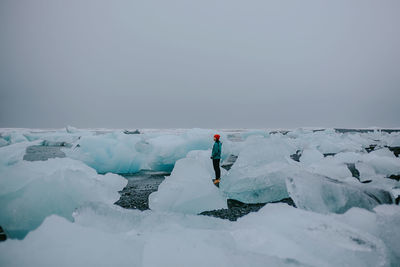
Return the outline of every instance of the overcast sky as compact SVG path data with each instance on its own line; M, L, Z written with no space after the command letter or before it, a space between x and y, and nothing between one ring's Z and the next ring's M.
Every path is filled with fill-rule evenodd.
M400 127L400 1L394 0L268 1L203 0L199 1L131 0L127 1L83 0L0 0L0 127L62 127L69 125L85 128L91 127L126 128L187 128L191 127L214 128L289 128L305 126L340 127Z

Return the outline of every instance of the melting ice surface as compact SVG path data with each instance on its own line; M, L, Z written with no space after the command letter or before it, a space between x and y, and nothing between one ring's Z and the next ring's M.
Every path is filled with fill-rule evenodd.
M400 261L400 207L392 204L400 187L399 182L386 177L400 175L400 159L393 154L393 148L400 145L400 134L375 131L367 133L338 133L332 130L318 131L299 129L284 133L267 134L264 130L236 132L235 138L228 139L230 132L222 132L224 159L233 154L239 158L229 171L223 171L220 190L212 184L213 172L210 156L213 131L196 129L188 130L148 131L138 135L125 135L120 131L98 130L82 130L69 127L65 130L44 131L0 129L0 224L5 230L9 238L0 244L0 266L288 266L397 266ZM168 170L173 168L172 173L149 198L150 211L125 210L112 204L119 198L118 192L126 185L126 179L114 173L131 173L141 169ZM282 204L268 204L258 212L250 214L234 222L196 215L204 210L226 208L226 199L231 198L248 203L274 202L291 197L298 208ZM24 152L29 145L62 145L67 158L28 162L23 160ZM372 144L375 150L367 152Z

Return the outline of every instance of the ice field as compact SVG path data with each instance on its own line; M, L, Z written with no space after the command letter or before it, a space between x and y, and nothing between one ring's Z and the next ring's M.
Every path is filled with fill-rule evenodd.
M0 243L0 266L260 266L400 266L400 208L398 204L400 191L400 131L366 130L352 131L329 129L255 130L173 129L166 130L144 129L139 132L104 129L79 129L68 127L60 130L0 129L0 224L7 236L7 240ZM148 198L150 210L126 209L114 204L129 181L121 175L136 173L143 170L171 172ZM207 211L226 209L228 198L249 204L266 203L264 207L235 221L231 221L198 214ZM222 169L220 189L213 185L214 172L210 158L213 134L217 132L222 136L222 165L228 164L233 156L238 157L229 170ZM26 153L31 148L40 148L50 155ZM291 199L296 207L279 202L284 199Z

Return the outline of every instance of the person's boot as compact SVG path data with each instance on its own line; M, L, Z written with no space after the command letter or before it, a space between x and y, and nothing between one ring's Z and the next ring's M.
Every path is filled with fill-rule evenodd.
M220 179L213 179L214 186L215 184L218 188L219 187Z

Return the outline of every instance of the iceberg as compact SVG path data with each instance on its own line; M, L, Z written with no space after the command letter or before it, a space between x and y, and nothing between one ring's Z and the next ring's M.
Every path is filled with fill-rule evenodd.
M304 149L302 153L300 158L300 162L306 165L310 165L314 163L317 163L323 160L324 156L321 152L316 149Z
M37 230L30 232L24 240L8 240L0 244L0 265L3 266L65 266L141 266L141 251L143 246L139 240L124 238L123 236L109 233L92 228L84 227L56 215L48 216Z
M353 207L359 207L371 210L378 205L387 203L392 204L393 200L390 192L364 184L359 183L357 180L351 180L341 181L317 174L301 170L286 179L286 184L289 195L293 200L297 207L303 209L321 213L343 213Z
M64 149L63 151L68 157L82 161L96 170L100 173L105 173L109 172L122 174L127 173L135 173L142 169L149 169L157 171L171 171L176 161L185 157L188 152L194 150L206 150L212 147L212 142L213 131L200 129L192 129L180 134L162 134L152 133L133 135L127 135L120 132L114 132L101 135L89 136L84 136L77 141L72 149ZM223 160L231 153L231 142L225 139L223 134Z
M227 175L221 178L220 188L228 198L240 201L244 203L264 203L278 201L283 199L289 197L286 187L285 179L293 168L291 165L279 162L275 162L256 168L248 167L244 167L240 169L233 167Z
M396 266L400 261L400 247L399 243L400 235L400 207L396 205L381 205L374 208L373 211L368 211L364 209L356 208L351 209L342 215L337 215L336 219L355 228L370 234L382 240L385 244L389 253L389 257L392 264L387 266Z
M23 240L10 240L0 244L0 266L7 266L140 266L147 267L170 266L194 266L235 267L248 266L262 267L267 262L275 266L299 266L298 263L272 256L240 250L231 234L232 227L230 223L210 217L165 213L126 211L112 207L100 206L96 207L79 209L74 223L55 215L49 216L38 229L33 231Z
M252 213L238 220L232 234L240 249L260 254L277 256L282 259L290 260L304 266L389 266L388 253L384 243L378 238L348 225L336 219L331 215L325 215L294 208L282 203L268 204L257 213Z
M226 199L212 183L212 179L214 176L214 172L210 158L211 150L205 151L193 151L189 152L186 158L178 160L170 176L166 177L164 181L160 184L157 192L152 193L149 197L149 206L151 210L158 211L169 211L193 214L197 214L204 211L218 209L227 208ZM223 175L225 170L221 169Z
M246 203L263 203L281 200L288 197L285 182L285 178L295 166L295 162L290 159L290 155L296 152L297 147L288 140L279 135L272 135L271 137L265 138L258 136L251 136L247 139L243 149L240 153L235 163L226 175L221 178L220 188L228 197Z
M398 244L400 237L400 206L390 204L399 193L399 182L385 177L399 173L399 159L385 146L398 143L399 135L380 132L362 133L337 133L332 129L317 131L301 129L286 133L250 132L242 143L223 140L224 160L231 154L239 156L228 173L223 169L220 190L210 182L214 175L210 155L213 130L190 130L152 131L141 130L141 134L127 135L117 131L84 131L71 128L53 131L17 131L3 139L11 130L3 130L1 139L8 143L0 148L0 224L10 238L0 244L0 266L202 266L350 266L397 266L400 259L400 248ZM114 174L98 175L107 172L128 173L143 169L172 170L172 173L149 198L150 211L128 210L111 204L120 198L118 193L127 183L127 179ZM251 213L235 222L204 216L196 216L203 211L226 208L226 198L232 198L247 203L262 203L278 201L291 196L298 209L284 204L267 204L257 212ZM72 147L63 149L70 158L31 162L23 161L26 148L34 144L59 145L70 143ZM297 151L303 151L296 162L289 157ZM370 145L374 145L374 151L367 149Z
M38 227L47 216L53 214L57 214L72 221L72 212L83 203L90 201L112 203L119 199L118 190L122 189L127 183L126 179L115 174L99 175L91 168L81 162L70 159L64 158L62 159L55 159L34 162L20 161L10 166L0 169L0 224L4 229L9 237L14 238L22 238L30 231Z
M24 240L8 240L0 244L0 266L89 266L94 265L143 266L205 266L246 266L263 266L267 265L278 266L395 266L396 262L395 253L399 251L396 244L399 232L394 224L398 222L398 208L391 211L381 212L379 207L374 210L378 216L368 211L349 216L349 212L341 215L321 214L294 208L284 204L268 204L258 212L247 215L236 222L232 222L204 216L198 216L179 213L127 210L107 204L91 202L80 207L74 213L74 223L55 215L47 217L39 228L29 233ZM396 231L392 236L384 235Z
M373 168L377 174L381 174L387 176L389 176L393 174L397 175L400 174L400 158L396 158L392 152L391 152L387 149L384 149L380 150L374 151L368 154L364 155L362 161Z
M4 140L1 142L4 146L4 142L5 141L8 144L12 144L17 143L29 141L28 140L25 133L28 133L24 130L20 130L16 131L17 130L11 130L13 131L8 131L2 132L0 137Z
M311 147L315 148L323 154L335 154L340 152L361 151L364 146L371 144L371 141L362 137L358 134L349 134L354 138L349 138L347 134L337 133L332 129L325 129L327 130L316 131L312 131L298 130L287 134L289 138L294 138L300 147L304 148Z
M0 138L0 147L7 146L9 144L5 139L1 138L1 135Z
M15 164L20 161L22 161L25 154L27 148L30 146L39 144L41 142L30 142L24 141L26 142L22 142L9 145L8 146L0 147L0 171L5 167Z

